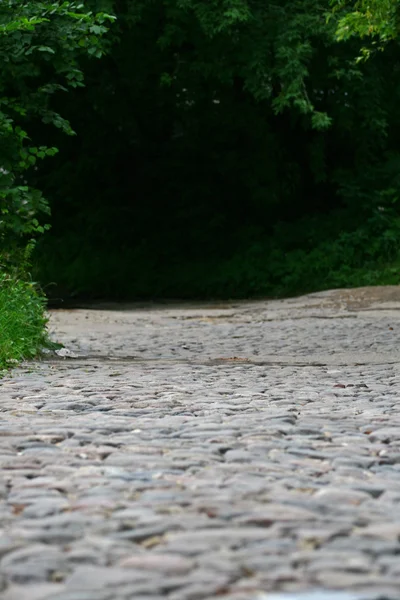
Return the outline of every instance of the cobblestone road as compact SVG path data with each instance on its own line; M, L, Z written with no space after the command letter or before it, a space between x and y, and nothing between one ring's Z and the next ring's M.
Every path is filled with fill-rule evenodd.
M20 367L0 382L0 599L7 600L355 600L400 599L400 291L396 287L320 294L293 300L191 307L173 306L100 311L54 311L51 320L52 334L68 348L58 357Z

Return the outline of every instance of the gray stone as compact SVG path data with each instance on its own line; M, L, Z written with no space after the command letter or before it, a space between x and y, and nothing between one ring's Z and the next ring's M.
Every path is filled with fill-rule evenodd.
M400 406L398 402L400 350L398 287L389 292L397 310L378 303L387 288L328 292L302 298L211 306L168 306L116 311L55 311L50 319L53 333L77 358L53 358L24 366L2 379L0 390L2 421L0 425L0 571L8 600L172 600L225 598L234 600L255 600L258 594L312 594L316 584L337 590L336 597L362 593L367 600L375 600L383 593L398 600L399 505L400 501ZM361 305L380 310L359 310Z
M26 518L41 518L61 513L65 509L69 506L69 502L61 498L41 498L40 501L34 503L27 506L23 511L23 516Z
M364 528L357 529L357 535L368 538L378 539L391 542L400 542L400 522L381 522L375 525L370 525Z
M262 593L256 596L254 600L362 600L366 597L357 593L347 592L338 592L321 589L319 590L313 590L305 592L293 593L266 594Z
M372 431L369 435L369 439L373 442L377 441L387 443L394 441L400 441L400 433L398 427L385 427L387 428L382 428Z
M70 576L66 579L65 584L71 589L88 590L86 589L95 590L105 587L115 587L119 585L123 585L129 583L139 583L148 582L153 576L151 571L136 569L127 569L114 567L107 569L98 566L87 565L83 566L78 566Z
M55 577L63 577L68 571L67 563L63 554L60 550L49 547L45 545L36 544L12 551L4 556L0 561L0 572L15 583L24 584L35 582L51 581Z
M145 570L161 572L171 575L176 575L185 574L192 570L195 563L189 559L178 555L157 553L152 555L148 554L139 554L125 557L120 561L118 566L126 568L144 569Z
M54 600L59 597L59 593L63 586L59 584L45 583L39 583L41 584L19 585L13 584L9 586L2 596L2 600ZM72 600L81 600L79 598L71 599ZM115 600L110 598L104 600ZM89 598L84 600L94 600Z
M327 504L340 505L346 504L344 505L358 506L370 498L369 494L366 492L341 488L333 488L327 487L319 490L314 494L314 499Z

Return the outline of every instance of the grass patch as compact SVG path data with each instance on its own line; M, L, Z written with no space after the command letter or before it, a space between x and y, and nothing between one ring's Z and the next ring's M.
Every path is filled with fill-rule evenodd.
M35 358L43 348L49 345L46 330L47 319L45 315L46 302L44 297L37 290L34 284L17 278L5 273L0 273L0 370L7 369L25 359Z

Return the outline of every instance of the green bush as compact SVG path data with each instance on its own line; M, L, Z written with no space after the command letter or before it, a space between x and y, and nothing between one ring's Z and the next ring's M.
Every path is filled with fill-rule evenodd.
M43 348L49 345L45 328L47 320L45 314L45 299L37 290L34 284L20 279L10 274L0 273L0 369L4 370L23 360L36 357Z
M49 225L40 220L50 212L48 203L41 191L28 183L29 174L36 171L41 160L58 153L57 148L46 143L47 126L52 125L64 134L75 135L71 125L58 111L56 105L58 94L84 87L81 64L91 57L100 57L104 51L102 39L114 18L101 12L92 13L83 3L68 0L60 2L41 0L9 0L0 3L0 60L2 67L0 73L0 332L0 371L24 359L35 357L48 342L46 333L45 298L29 280L30 265L29 259L36 237L48 229Z
M54 110L54 98L58 93L83 86L83 74L79 65L83 57L91 56L100 57L102 53L101 38L109 29L104 25L114 19L100 12L96 15L86 10L83 4L69 1L59 2L9 0L1 3L0 20L0 60L2 67L0 74L0 245L12 253L29 238L45 231L49 226L39 221L43 213L49 213L49 206L41 191L30 186L26 178L31 170L37 169L40 161L57 153L59 149L38 143L43 133L43 125L52 125L66 134L75 135L69 122ZM35 139L31 137L32 131L37 133ZM40 132L36 130L41 123Z
M192 247L183 245L182 236L168 237L167 232L154 231L145 243L129 246L113 240L78 237L69 230L55 239L49 236L39 243L35 255L35 278L41 281L53 302L101 299L126 300L138 299L151 300L171 298L190 299L278 297L296 295L331 288L373 285L398 285L400 281L400 219L395 210L381 206L367 215L348 209L322 215L305 217L289 222L278 222L269 234L255 227L241 228L230 238L223 238L226 248L213 247L207 230L203 233L193 220L189 231L194 240L198 235L200 252L196 255L190 254Z

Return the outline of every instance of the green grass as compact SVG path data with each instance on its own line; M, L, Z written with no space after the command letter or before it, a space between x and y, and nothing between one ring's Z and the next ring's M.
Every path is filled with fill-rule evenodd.
M35 289L35 285L5 273L0 273L0 370L4 371L25 359L30 359L36 357L44 346L48 346L46 330L45 301L44 297Z

